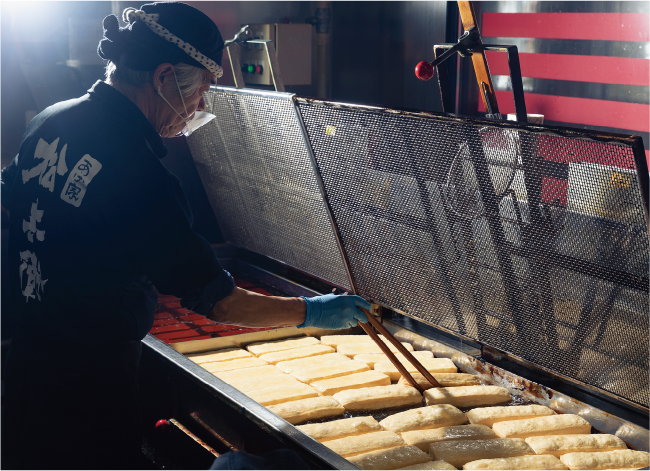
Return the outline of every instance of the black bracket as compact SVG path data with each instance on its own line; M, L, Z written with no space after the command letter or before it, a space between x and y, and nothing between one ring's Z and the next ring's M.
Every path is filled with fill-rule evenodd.
M432 64L437 66L438 76L443 108L443 112L453 113L453 105L447 69L443 62L455 52L458 52L461 57L466 57L474 51L493 51L506 52L508 60L510 78L513 92L515 111L517 118L517 122L523 123L527 123L527 114L522 79L517 46L475 44L469 41L471 38L471 32L465 42L471 44L464 50L461 41L471 30L476 28L471 28L464 33L457 44L448 44L434 45L434 53L436 58ZM439 51L445 51L439 56ZM481 93L486 92L481 89Z
M468 57L472 55L469 49L477 49L477 46L481 46L480 39L480 35L476 27L471 27L464 32L459 38L457 43L453 45L447 44L443 46L449 46L448 50L444 52L441 56L436 58L431 64L434 68L437 66L455 53L458 52L461 57ZM442 46L433 46L437 48Z
M232 43L235 43L241 45L254 38L251 31L249 25L245 25L237 32L233 39L225 41L224 46L227 47Z

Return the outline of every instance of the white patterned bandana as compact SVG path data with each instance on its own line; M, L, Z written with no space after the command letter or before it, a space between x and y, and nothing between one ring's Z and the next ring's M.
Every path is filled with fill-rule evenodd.
M188 43L179 38L162 26L157 23L159 16L158 14L148 14L141 10L137 10L134 8L126 8L123 13L123 21L127 23L131 23L136 20L142 21L157 35L170 42L175 44L195 60L201 64L218 78L223 77L223 68L214 61L202 54Z

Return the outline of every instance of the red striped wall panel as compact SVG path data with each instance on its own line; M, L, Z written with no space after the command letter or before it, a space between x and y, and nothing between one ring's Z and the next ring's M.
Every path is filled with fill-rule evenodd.
M486 11L482 14L481 34L485 38L499 38L500 43L508 44L508 38L529 38L535 41L520 57L522 77L540 81L529 81L526 96L527 112L545 114L545 120L570 126L595 128L642 135L646 144L650 130L650 108L647 97L641 88L650 86L650 61L638 52L650 48L650 15L645 7L639 7L640 13L580 12L505 13ZM495 76L509 76L507 57L504 53L487 52L487 58L491 74ZM512 95L501 85L496 92L500 110L503 114L515 112ZM566 82L579 82L585 85L580 91L597 90L593 95L578 93L576 88L570 89ZM570 43L565 40L580 40L580 44L572 55ZM565 8L560 2L552 2L544 8ZM618 86L609 95L601 84ZM479 111L485 112L482 101L478 100ZM599 84L599 88L589 88L589 84ZM558 53L558 44L564 44L563 49ZM590 40L593 48L585 47ZM650 153L646 150L646 156L650 161Z
M650 105L642 105L634 103L624 103L602 100L595 100L547 95L538 95L534 93L526 93L526 107L529 113L541 113L547 121L557 121L565 123L580 123L595 126L609 126L613 123L631 129L630 134L634 134L634 127L638 131L650 131ZM503 115L515 112L515 104L511 92L496 91L500 111ZM646 158L650 169L650 150L645 150ZM480 101L478 110L485 114L485 108ZM601 162L606 165L617 165L614 163Z
M519 53L522 77L573 81L645 86L650 86L650 61L646 59L614 57L555 54ZM491 75L510 75L506 53L487 51L486 55Z
M526 107L528 113L545 115L545 120L567 123L578 123L583 125L628 129L632 131L647 132L650 127L650 106L646 104L629 103L580 98L545 95L530 93L525 93ZM503 91L495 91L499 106L501 114L514 113L514 100L511 92ZM479 111L485 112L482 101L479 101Z
M643 13L484 13L481 33L483 37L513 37L567 39L596 40L627 41L650 41L650 30L648 26L650 19L650 15Z

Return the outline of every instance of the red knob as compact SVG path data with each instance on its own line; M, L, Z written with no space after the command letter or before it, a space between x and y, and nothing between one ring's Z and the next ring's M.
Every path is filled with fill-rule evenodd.
M162 420L157 421L155 425L155 428L156 432L161 433L167 433L171 429L171 425L170 422L164 419L160 419Z
M416 65L415 70L415 74L418 79L425 81L429 80L433 77L434 73L434 69L431 63L427 61L421 61Z

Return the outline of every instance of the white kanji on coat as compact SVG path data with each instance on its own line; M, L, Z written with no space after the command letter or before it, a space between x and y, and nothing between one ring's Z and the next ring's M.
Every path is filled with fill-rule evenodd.
M23 219L23 231L27 233L27 237L30 242L34 243L34 236L35 234L38 241L44 241L45 230L39 230L36 226L36 222L41 222L44 212L43 210L38 210L37 206L38 204L38 198L35 203L32 203L30 217L29 221Z
M41 298L40 295L43 291L44 285L47 281L42 278L40 269L40 265L35 254L28 250L20 253L21 264L19 270L22 293L26 298L26 303L31 298L37 298L40 302Z
M56 152L60 137L50 144L41 138L37 144L34 155L34 159L41 159L43 161L31 169L22 171L22 175L23 185L31 179L37 176L39 177L39 184L53 192L54 188L56 174L63 175L68 171L65 161L65 156L67 148L66 143L58 155Z

